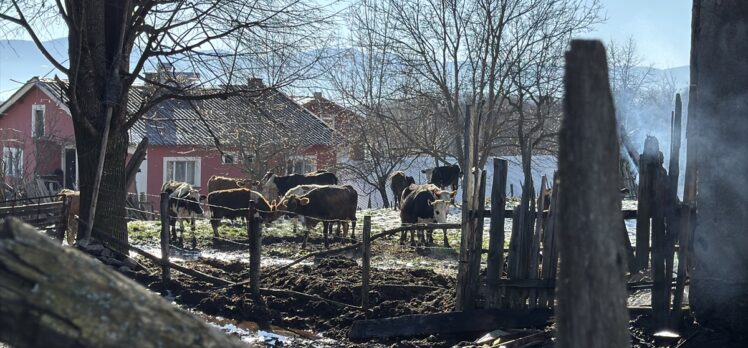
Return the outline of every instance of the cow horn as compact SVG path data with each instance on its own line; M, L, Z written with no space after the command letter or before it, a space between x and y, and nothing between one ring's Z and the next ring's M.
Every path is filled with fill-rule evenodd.
M301 205L306 205L310 203L310 199L306 197L299 199Z

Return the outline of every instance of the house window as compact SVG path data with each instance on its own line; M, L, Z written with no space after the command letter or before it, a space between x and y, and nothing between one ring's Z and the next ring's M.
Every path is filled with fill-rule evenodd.
M33 105L32 110L32 122L33 136L36 138L43 137L45 134L45 105Z
M21 177L23 174L23 153L22 149L18 148L8 147L3 147L3 153L2 162L4 175L9 176Z
M164 157L164 181L173 180L188 183L195 186L200 186L200 175L201 161L199 157Z
M287 162L287 166L286 170L287 174L302 174L314 171L316 170L316 156L293 156L288 158Z
M237 153L231 152L224 152L221 157L222 157L222 164L237 164L242 163L241 159Z

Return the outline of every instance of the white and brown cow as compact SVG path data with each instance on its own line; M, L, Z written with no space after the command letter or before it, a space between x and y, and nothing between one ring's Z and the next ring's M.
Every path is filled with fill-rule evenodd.
M445 223L447 218L448 208L456 192L457 191L444 191L435 185L431 184L419 185L414 184L405 189L403 193L400 214L402 224L430 223ZM445 247L449 247L447 237L446 230L444 230L444 243ZM425 243L424 238L423 231L419 231L420 243ZM401 234L401 244L404 244L407 231ZM411 230L411 244L415 244L414 230ZM432 237L429 235L429 242L433 242Z
M169 222L171 233L171 239L180 244L183 242L184 227L184 220L189 218L192 236L191 244L193 248L196 246L195 223L195 219L198 215L202 215L203 211L200 205L200 201L205 199L205 196L201 196L198 190L188 183L173 181L167 181L162 187L162 192L169 193L169 202L168 206ZM176 232L176 223L178 220L180 224L180 235L178 239Z
M305 248L308 239L309 229L315 227L319 222L323 222L323 230L325 245L328 246L328 233L332 228L333 222L325 220L336 220L340 222L346 222L350 221L352 225L351 232L351 238L355 240L356 211L358 203L358 193L351 185L324 185L310 190L301 196L291 193L285 195L277 205L277 211L284 211L296 215L305 227L305 233L302 248ZM348 225L344 223L343 228L343 235L347 237Z

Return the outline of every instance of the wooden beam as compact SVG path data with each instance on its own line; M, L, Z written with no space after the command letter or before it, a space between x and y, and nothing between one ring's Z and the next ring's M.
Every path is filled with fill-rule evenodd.
M136 148L135 152L133 154L130 158L125 167L125 188L129 188L135 180L136 176L141 164L146 157L149 141L147 137L143 137ZM147 188L141 188L140 191L145 192Z
M558 240L561 260L556 295L557 340L554 345L559 348L580 347L606 347L617 348L630 347L629 320L626 310L625 272L622 236L616 228L621 220L619 150L615 112L609 84L606 51L599 41L573 40L566 54L564 118L559 136L559 210Z
M498 328L513 328L544 327L553 313L550 309L522 310L504 310L492 309L490 310L478 310L467 312L456 312L432 314L417 314L390 318L355 321L351 327L348 337L353 340L378 339L401 337L427 336L431 334L451 334L481 332L492 330Z
M73 248L62 248L54 241L40 234L29 226L14 218L7 218L0 222L0 273L0 341L19 347L111 347L120 346L143 347L174 347L178 346L221 347L246 347L240 341L212 327L207 323L180 309L98 261Z

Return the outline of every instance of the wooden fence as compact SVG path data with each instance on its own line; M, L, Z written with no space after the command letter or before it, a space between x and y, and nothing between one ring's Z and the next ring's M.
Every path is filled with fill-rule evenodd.
M0 219L9 216L13 216L33 226L48 235L52 236L61 240L67 227L67 211L69 204L66 196L64 200L60 200L60 196L55 195L51 196L43 196L2 201L0 203Z

